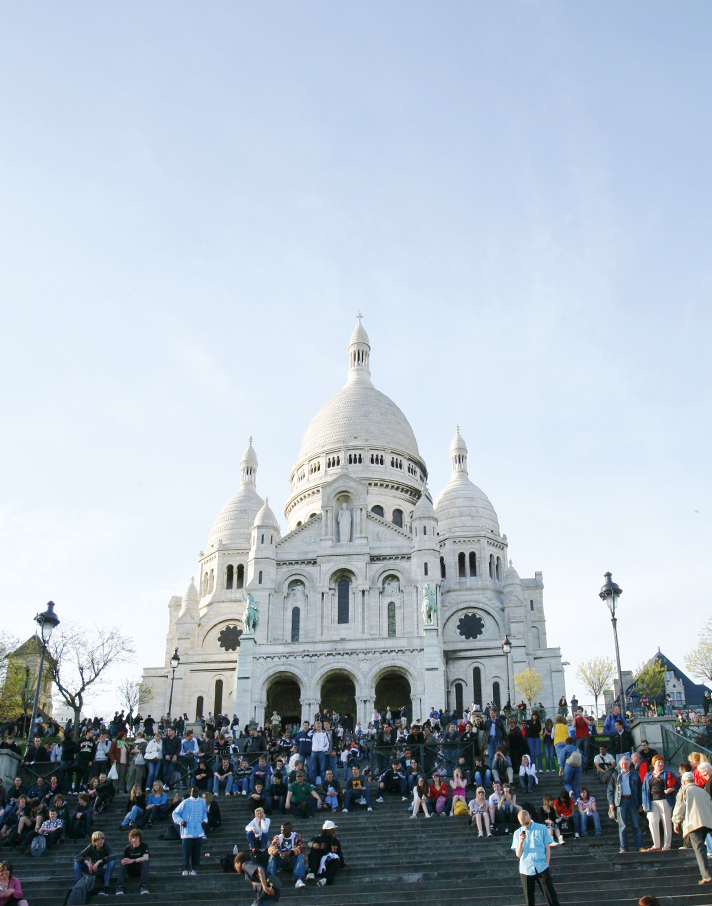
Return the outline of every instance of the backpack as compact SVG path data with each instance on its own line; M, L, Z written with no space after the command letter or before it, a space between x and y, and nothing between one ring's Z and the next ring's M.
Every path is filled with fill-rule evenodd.
M454 816L466 816L468 813L468 808L466 804L459 800L455 803L454 810Z
M47 844L46 836L40 835L34 837L30 845L30 855L34 857L38 857L46 854Z
M79 880L69 892L65 901L68 906L79 906L86 903L94 886L95 877L85 876Z
M574 767L582 767L582 756L581 751L577 749L576 751L571 753L566 760L565 764Z

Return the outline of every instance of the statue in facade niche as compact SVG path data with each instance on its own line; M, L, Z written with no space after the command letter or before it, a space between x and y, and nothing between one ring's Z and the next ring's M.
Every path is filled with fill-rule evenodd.
M242 600L246 605L242 618L246 631L253 635L259 624L259 606L251 594L248 593L246 597L243 592Z
M345 501L342 505L338 515L339 535L339 542L349 542L351 539L351 513L346 504Z
M435 594L428 583L424 586L419 586L423 592L422 610L423 620L426 625L433 625L437 611L437 606Z

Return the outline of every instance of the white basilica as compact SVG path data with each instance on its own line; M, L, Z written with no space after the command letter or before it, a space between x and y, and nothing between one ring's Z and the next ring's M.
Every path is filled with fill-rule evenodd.
M172 714L237 713L243 727L250 718L260 723L276 708L285 722L311 718L320 705L367 724L375 707L408 705L410 716L425 719L432 706L462 709L472 701L505 703L509 679L514 700L513 674L530 665L541 674L545 688L540 699L550 712L565 690L560 650L547 647L542 574L523 580L508 561L508 542L488 497L468 478L467 447L458 429L450 447L451 479L433 505L426 484L427 468L408 420L394 402L374 387L370 375L370 342L360 318L348 345L347 384L318 411L307 428L290 477L290 491L284 512L288 530L284 537L271 507L257 494L257 457L251 441L242 458L240 488L218 513L199 559L199 579L168 603L170 621L163 666L144 670L154 718L168 712L172 687ZM243 620L248 599L259 612L254 632ZM435 613L424 621L423 595L434 592ZM506 632L513 645L508 664L501 646ZM170 660L176 648L181 659L173 681Z

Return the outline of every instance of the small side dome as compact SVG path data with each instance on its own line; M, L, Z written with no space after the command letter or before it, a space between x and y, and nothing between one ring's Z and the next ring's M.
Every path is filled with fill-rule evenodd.
M426 518L436 519L436 515L434 507L428 494L424 491L421 495L413 511L413 519Z
M253 526L268 527L279 529L279 523L268 503L268 498L265 498L265 503L256 515Z
M193 604L191 603L199 604L200 600L200 596L194 581L194 577L191 577L190 583L187 587L182 599L182 603L186 603Z
M515 586L521 589L521 580L517 571L513 566L511 558L509 561L509 565L504 578L504 587Z

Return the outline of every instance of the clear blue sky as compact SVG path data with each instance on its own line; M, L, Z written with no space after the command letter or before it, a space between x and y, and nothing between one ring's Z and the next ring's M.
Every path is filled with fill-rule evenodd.
M239 484L239 457L252 433L259 458L258 487L281 517L291 468L310 417L345 382L347 341L359 308L371 338L373 381L400 405L414 428L436 495L449 479L448 447L457 421L470 448L470 477L491 497L521 575L543 570L549 639L571 663L613 649L608 611L596 596L606 570L624 587L619 625L624 667L632 667L661 648L679 664L709 614L710 484L711 70L712 6L699 3L144 3L40 3L4 5L0 14L0 282L2 354L0 358L0 576L4 611L18 635L29 635L33 616L51 596L62 618L124 624L139 640L139 667L162 663L169 596L183 593L213 518ZM569 672L568 693L583 693Z

